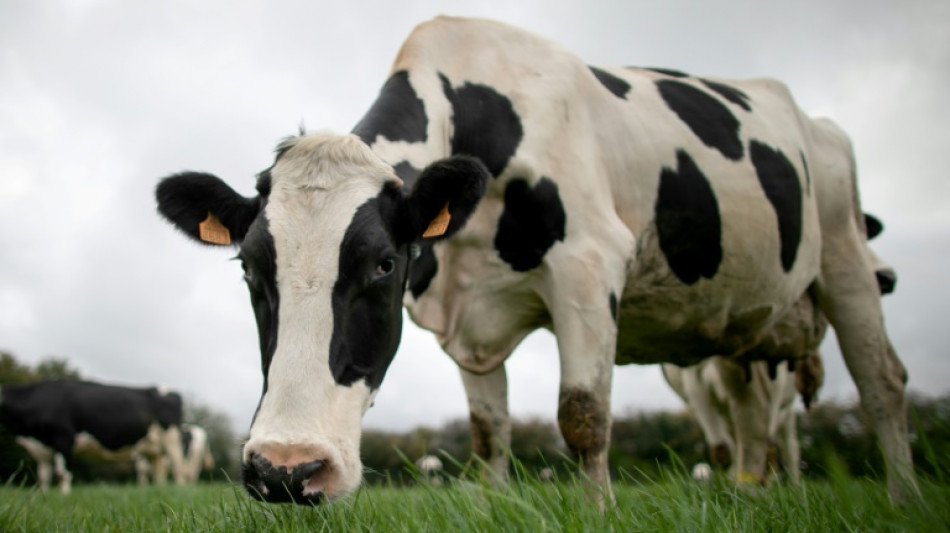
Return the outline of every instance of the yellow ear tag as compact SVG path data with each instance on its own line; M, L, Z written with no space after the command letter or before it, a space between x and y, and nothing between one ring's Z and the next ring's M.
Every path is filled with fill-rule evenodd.
M426 229L422 236L424 238L435 237L440 236L445 234L448 228L451 216L448 210L449 205L447 202Z
M213 244L224 245L231 245L231 240L230 233L227 227L222 224L220 220L209 211L206 219L199 224L199 237L202 241Z

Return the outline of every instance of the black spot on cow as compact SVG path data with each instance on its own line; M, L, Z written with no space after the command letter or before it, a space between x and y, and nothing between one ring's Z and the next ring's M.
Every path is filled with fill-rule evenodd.
M702 79L701 81L704 85L718 94L730 102L740 107L746 111L751 111L751 107L749 103L749 98L746 93L729 85L709 80Z
M743 155L743 148L739 135L740 123L724 104L707 93L689 84L680 81L663 79L656 81L659 92L669 107L694 133L706 146L718 150L726 157L732 160L740 160Z
M444 94L453 107L453 123L454 129L451 141L452 154L464 154L480 158L493 176L497 177L501 174L516 151L523 137L523 130L520 118L515 111L510 100L489 86L479 84L467 83L456 89L445 75L440 73Z
M721 219L716 198L706 177L687 153L681 150L677 154L677 169L664 168L661 172L655 210L656 224L660 247L673 273L685 284L692 285L702 277L712 278L718 270L723 254L721 240Z
M427 141L427 119L423 102L417 95L409 81L407 71L400 71L393 74L384 85L379 96L366 114L353 129L352 133L356 134L366 143L371 145L381 136L391 141L403 141L411 143Z
M790 271L795 261L802 234L802 193L799 178L792 164L782 152L752 139L750 143L750 158L755 168L760 183L775 211L778 219L778 225L781 247L781 265L786 272Z
M608 303L610 308L611 315L615 324L618 322L618 300L615 292L611 291L609 295L609 299Z
M602 85L613 94L619 98L624 99L631 88L630 84L624 80L596 67L589 66L590 70Z
M390 274L404 272L408 267L408 251L404 245L397 251L384 221L390 218L397 207L402 193L395 188L384 188L382 192L359 207L353 216L340 245L339 272L347 274L338 277L333 287L332 297L333 317L330 344L329 368L336 384L347 386L363 378L368 386L374 390L379 387L399 343L401 331L401 305L404 286L401 275L376 275L377 266L387 261ZM381 324L395 324L395 327L381 327Z
M528 271L539 266L546 252L558 241L563 241L565 236L566 216L556 182L544 176L531 188L525 179L513 179L508 183L505 192L504 209L499 221L494 244L501 258L516 271Z
M678 70L664 68L648 67L643 67L642 70L646 70L650 71L667 76L677 78L687 78L691 76L689 74Z

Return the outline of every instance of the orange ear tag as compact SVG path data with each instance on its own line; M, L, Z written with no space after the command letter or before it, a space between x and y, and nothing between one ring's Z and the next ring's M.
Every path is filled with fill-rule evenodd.
M424 238L435 237L440 236L445 234L448 228L451 216L448 210L449 203L447 202L426 229L422 236Z
M199 224L199 237L202 241L213 244L224 245L231 245L230 233L227 227L222 224L220 220L209 211L206 219Z

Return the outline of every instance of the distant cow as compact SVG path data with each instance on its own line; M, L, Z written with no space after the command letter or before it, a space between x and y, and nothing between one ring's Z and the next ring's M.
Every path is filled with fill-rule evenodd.
M181 474L182 459L179 430L182 414L182 401L179 394L156 388L134 388L106 385L88 381L56 380L20 385L4 385L0 390L0 421L37 462L37 472L41 489L48 490L54 469L63 493L70 492L72 476L69 470L75 456L86 456L116 461L132 461L135 456L143 456L155 462L153 473L158 484L164 482L166 473L163 458L168 456L176 482L183 482Z
M815 303L813 294L807 292L763 339L759 345L745 353L741 362L725 357L714 357L685 368L670 364L663 364L663 372L669 384L688 406L702 429L713 464L721 468L731 468L731 474L739 481L762 483L768 479L771 466L768 457L773 445L777 447L785 470L792 482L797 483L800 477L800 454L794 405L795 396L800 392L806 410L815 398L824 376L823 366L819 349L826 333L828 322ZM882 295L894 291L897 277L893 269L873 254L875 275ZM871 215L864 215L869 240L877 236L883 229L881 222ZM779 363L783 358L788 359L793 372Z
M182 457L182 478L185 483L193 484L198 482L203 471L213 469L215 464L206 430L199 426L191 424L182 424L180 428ZM135 458L136 469L141 481L147 474L152 472L157 461L138 454ZM170 460L167 455L157 460L166 462Z
M904 394L905 370L887 338L865 233L850 139L831 121L805 116L782 83L765 79L742 81L696 77L667 70L591 67L559 45L519 29L490 21L441 17L418 26L403 45L382 91L350 136L303 134L280 143L273 164L258 176L256 196L243 197L211 173L185 172L164 178L155 191L160 213L194 240L216 245L237 245L259 330L264 388L242 455L244 485L253 496L269 501L315 502L350 494L363 478L359 450L362 414L370 407L400 341L403 302L416 323L432 332L460 368L470 410L474 451L501 475L506 475L511 428L504 362L524 337L541 327L557 334L561 375L558 421L562 434L590 479L609 493L607 454L611 426L610 393L614 364L673 362L685 366L714 355L738 356L755 345L810 287L834 327L866 410L872 416L885 457L892 498L918 494L907 437Z

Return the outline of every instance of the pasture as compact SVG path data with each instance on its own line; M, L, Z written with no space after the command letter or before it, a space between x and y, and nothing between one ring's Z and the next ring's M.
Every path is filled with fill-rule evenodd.
M545 482L519 477L503 489L455 479L440 487L421 485L410 487L364 487L348 499L323 507L263 504L250 499L238 485L221 483L182 487L148 487L96 485L77 486L68 498L55 492L41 493L32 488L0 487L0 531L99 531L201 531L205 532L418 531L691 531L947 531L950 527L950 486L923 479L924 505L897 510L889 504L883 483L837 475L826 481L805 481L799 488L778 484L767 489L741 490L730 484L700 484L677 472L641 484L624 478L614 484L617 507L603 515L586 500L584 489L573 480Z

